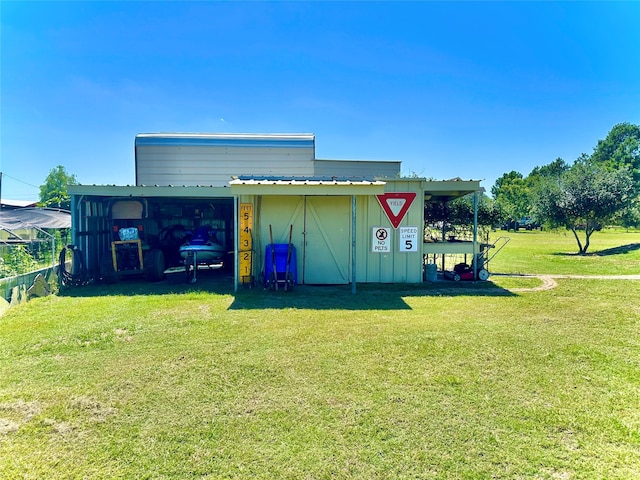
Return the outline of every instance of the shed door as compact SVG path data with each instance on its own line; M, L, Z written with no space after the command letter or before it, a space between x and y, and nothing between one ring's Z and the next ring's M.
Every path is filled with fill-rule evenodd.
M306 196L305 222L304 283L309 284L345 284L349 283L351 237L350 232L351 208L351 199L347 196Z

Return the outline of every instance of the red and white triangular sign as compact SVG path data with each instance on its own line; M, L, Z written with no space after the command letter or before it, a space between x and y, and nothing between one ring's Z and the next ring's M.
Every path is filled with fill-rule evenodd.
M416 192L394 192L392 193L388 193L376 195L377 198L382 208L386 214L394 229L397 229L410 207L416 196Z

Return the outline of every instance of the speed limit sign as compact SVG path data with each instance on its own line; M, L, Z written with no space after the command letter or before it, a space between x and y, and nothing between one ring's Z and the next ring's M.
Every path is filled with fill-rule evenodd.
M399 230L400 239L399 240L399 252L418 252L418 227L400 227Z

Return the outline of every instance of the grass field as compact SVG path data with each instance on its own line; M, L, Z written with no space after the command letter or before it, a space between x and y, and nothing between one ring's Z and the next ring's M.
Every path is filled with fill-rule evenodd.
M555 289L520 293L509 290L529 281L499 276L495 283L438 283L413 286L359 285L355 296L345 287L303 287L287 293L244 289L233 295L230 284L200 282L194 286L124 282L118 285L82 287L11 309L0 320L0 478L92 479L143 478L304 478L627 479L640 477L640 280L559 279ZM490 270L503 273L640 273L638 235L609 231L594 239L593 256L573 257L572 238L549 232L519 232L495 259Z
M586 256L577 255L577 244L571 231L561 230L548 232L536 230L532 231L521 230L517 232L496 231L491 235L492 243L499 236L509 237L509 242L502 251L498 252L490 264L490 271L505 273L537 273L595 275L619 275L640 273L638 266L640 262L640 231L628 231L609 229L594 233L591 238L591 245Z

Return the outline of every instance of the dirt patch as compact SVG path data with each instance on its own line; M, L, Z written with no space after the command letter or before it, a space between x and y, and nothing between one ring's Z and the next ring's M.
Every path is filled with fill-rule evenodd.
M558 285L555 279L585 279L608 280L640 280L640 275L574 275L552 274L500 274L501 276L508 277L531 278L536 278L541 281L541 285L529 288L525 287L509 288L509 291L518 293L525 292L533 292L550 290L556 288Z
M29 421L35 416L41 413L41 408L38 402L26 402L23 400L16 400L18 401L10 402L0 403L0 412L4 415L0 420L0 434L7 434L18 430L21 426Z
M527 277L536 278L540 280L541 284L537 286L533 287L526 287L510 288L509 290L513 292L534 292L550 290L557 287L557 282L551 276L543 275L529 275L525 276L519 275L522 277Z
M0 418L0 435L5 435L12 432L17 431L19 427L19 424L11 420L3 418Z
M34 401L30 402L26 402L23 400L19 400L12 402L0 403L0 412L10 412L16 414L21 417L28 421L34 416L38 414L42 411L41 407L38 402Z
M50 418L46 418L43 423L51 427L55 433L62 435L68 435L74 431L74 427L70 424L66 422L60 422Z
M91 420L98 423L103 422L109 417L113 415L118 411L115 408L107 406L93 398L87 397L76 397L71 402L72 408L82 411L90 416Z
M133 339L132 335L130 335L129 331L126 329L118 328L114 330L114 333L116 337L116 339L126 341L132 341Z

